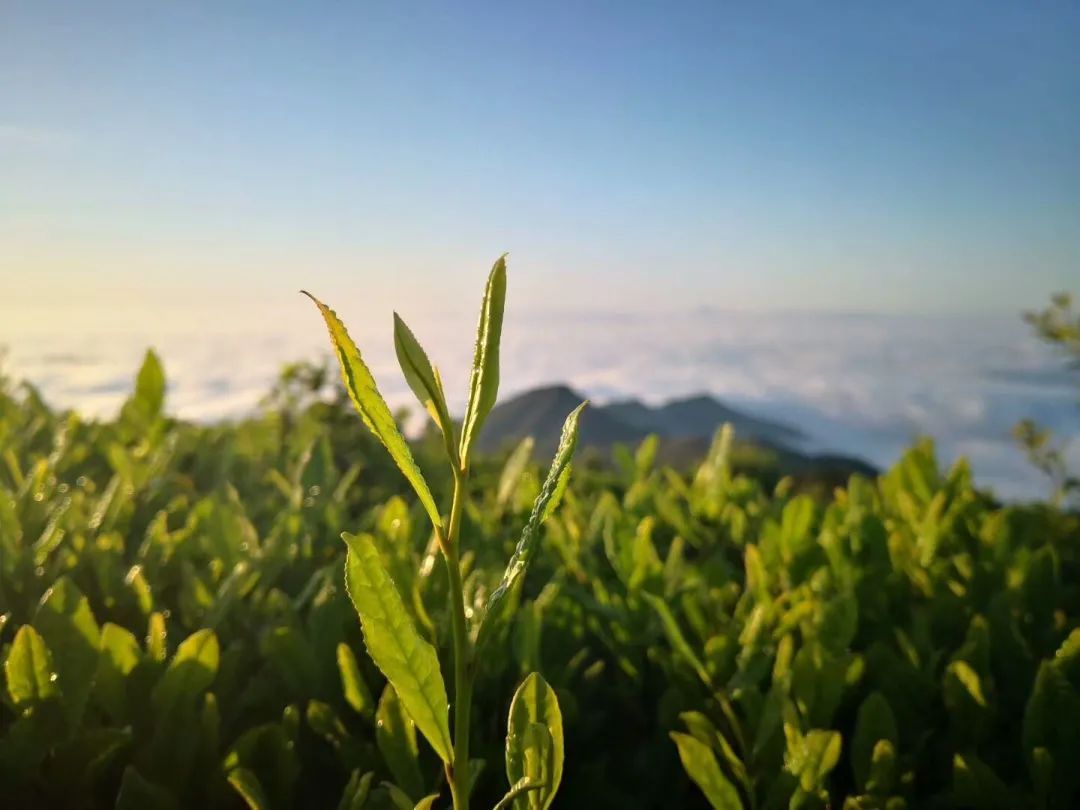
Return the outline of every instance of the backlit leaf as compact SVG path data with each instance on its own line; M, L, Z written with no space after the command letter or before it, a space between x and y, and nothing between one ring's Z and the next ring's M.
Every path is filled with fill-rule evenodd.
M405 709L443 761L450 761L452 746L449 730L447 694L435 649L419 635L396 587L385 568L377 550L369 536L344 533L343 537L349 549L346 564L346 587L360 618L366 646L372 659L394 687Z
M561 782L564 761L562 718L555 693L539 673L532 673L520 685L511 702L506 741L506 769L509 782L513 785L526 778L535 783L544 783L544 787L526 793L513 800L513 806L519 810L546 810L551 804Z
M496 502L500 510L504 509L508 504L531 458L535 443L531 436L526 436L516 447L507 460L502 471L497 489Z
M53 667L52 656L45 642L31 625L23 625L17 632L4 666L8 693L15 706L20 710L60 695Z
M842 745L842 738L838 732L813 729L803 736L789 725L785 724L785 731L788 739L787 754L785 758L785 769L798 778L801 788L809 793L815 792L823 787L826 778L839 761Z
M134 392L124 405L121 418L135 426L144 429L163 412L166 384L164 369L157 354L152 349L147 351L137 376Z
M368 772L361 774L360 770L354 770L351 774L338 806L338 810L363 810L371 790L371 786L374 776L373 772Z
M95 688L96 699L108 710L114 719L118 719L127 717L126 704L126 678L142 657L142 651L135 636L124 628L112 623L106 623L101 630L101 654L98 661Z
M249 810L269 810L270 806L259 780L253 772L244 768L235 768L227 774L228 782L244 800Z
M437 371L430 362L426 353L409 328L395 311L394 316L394 334L395 350L403 373L410 388L427 411L444 436L451 463L457 466L459 463L457 446L454 441L454 427L448 411L441 379Z
M675 652L688 663L702 681L708 686L712 681L704 665L688 643L678 624L666 602L653 594L643 592L639 595L656 613L661 621L661 625L668 640Z
M464 467L468 465L470 451L483 424L496 401L499 384L499 357L506 289L506 264L504 255L498 259L489 275L482 304L470 384L469 398L462 427L459 456Z
M511 786L507 793L495 806L492 810L504 810L511 807L517 798L531 791L538 790L546 786L543 782L536 782L528 777L523 777Z
M152 696L155 709L163 716L177 709L193 705L195 698L210 687L217 673L220 656L218 640L214 632L207 628L195 632L180 644L161 679L155 687Z
M898 734L895 716L888 702L880 692L873 692L863 702L858 711L852 743L851 762L857 784L864 789L869 778L876 744L883 739L895 746L898 740Z
M497 615L500 605L517 582L524 576L538 540L539 529L550 510L550 505L557 499L562 478L568 472L576 445L580 415L586 404L587 400L573 410L565 420L558 448L546 478L519 541L503 575L501 582L492 594L479 620L477 646L481 646L485 639L485 626L493 615Z
M743 804L736 788L722 771L712 750L707 746L692 736L673 731L670 736L675 741L684 769L694 783L699 787L714 810L742 810Z
M67 576L63 576L44 595L32 622L52 653L68 717L74 725L78 725L93 687L100 651L100 631L86 598Z
M354 654L349 646L343 642L337 645L337 659L344 697L347 703L358 713L362 715L370 715L373 710L373 699L360 670Z
M318 307L326 323L346 388L353 403L365 424L384 446L413 488L434 526L441 527L442 519L427 484L395 422L393 415L379 391L373 376L364 362L358 349L334 311L310 294L304 292Z

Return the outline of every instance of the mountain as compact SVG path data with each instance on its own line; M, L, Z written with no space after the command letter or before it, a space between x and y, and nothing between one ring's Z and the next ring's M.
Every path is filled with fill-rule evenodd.
M731 422L739 438L757 443L787 447L803 438L802 431L781 423L757 418L730 408L708 395L702 394L653 407L633 399L587 408L582 417L579 436L580 445L586 447L609 447L618 443L634 444L653 433L666 440L685 440L678 443L693 445L695 439L709 440L720 425ZM555 448L566 414L585 398L564 384L530 390L496 406L487 419L479 440L479 449L490 452L502 449L528 435L533 436L539 448Z
M700 394L688 398L675 400L655 408L636 400L627 400L612 403L602 408L607 414L629 425L669 438L689 438L712 435L718 425L731 422L737 436L754 441L781 444L797 442L806 437L799 429L778 422L757 418L732 409L706 394Z
M516 443L526 436L533 436L539 449L545 452L556 447L566 415L586 398L563 384L530 390L495 406L485 422L477 443L480 450L488 452L496 451ZM618 443L637 443L651 431L625 422L610 414L602 407L588 407L583 413L579 428L579 446L608 447Z
M661 437L658 459L678 467L688 466L704 456L714 433L723 423L731 423L741 446L763 452L773 467L781 473L807 477L819 477L840 483L850 474L876 475L877 469L859 459L836 455L810 455L796 449L805 434L796 427L752 416L727 406L709 395L700 394L654 407L633 399L587 408L582 415L579 432L579 447L607 451L617 444L635 445L652 433ZM526 436L533 436L540 457L549 456L556 447L566 415L584 399L583 395L564 385L555 385L530 390L497 405L491 412L478 439L478 450L491 453L506 449Z

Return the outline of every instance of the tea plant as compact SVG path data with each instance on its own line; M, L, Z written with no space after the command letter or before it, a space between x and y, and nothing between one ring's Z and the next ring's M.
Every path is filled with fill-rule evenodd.
M361 621L367 652L389 682L406 713L442 761L455 810L468 810L471 789L470 718L474 680L482 651L489 642L493 625L511 617L513 602L535 550L539 527L560 501L568 482L582 404L568 415L555 457L515 550L497 587L483 604L467 611L462 578L462 513L466 503L471 454L476 439L498 396L499 354L506 288L505 256L497 261L489 276L482 304L466 412L459 432L450 417L440 375L404 321L394 313L394 347L406 381L439 430L453 481L452 499L445 519L359 352L335 312L309 293L325 320L347 392L366 426L381 442L415 492L431 524L446 569L453 644L453 735L450 730L447 692L436 649L420 635L370 535L342 533L348 549L345 584ZM547 810L561 782L564 757L561 714L555 692L540 675L534 672L523 681L511 700L506 745L506 770L511 789L496 807ZM396 785L387 786L404 807L409 803ZM430 807L438 793L424 798L417 807Z
M576 456L573 480L546 474L532 464L529 439L505 457L462 452L464 422L448 436L435 428L408 445L442 529L376 435L358 426L349 393L327 366L290 365L257 412L233 422L199 425L169 417L165 369L149 351L126 403L114 419L94 420L50 407L33 388L0 375L0 805L4 810L146 808L389 810L449 805L467 759L470 807L493 808L506 795L506 732L511 732L510 804L521 809L556 795L559 810L683 808L955 808L1072 810L1080 798L1080 600L1080 515L1054 501L1002 505L979 488L963 461L942 470L929 443L919 442L883 475L826 487L778 479L722 430L702 464L686 472L661 465L655 439L598 460ZM455 677L455 623L464 632L464 679ZM457 600L441 542L456 557L462 596ZM372 656L407 673L388 684ZM467 684L468 724L457 709L457 686ZM468 725L468 755L456 754L458 726ZM425 740L429 731L450 756L451 768ZM495 316L500 279L487 297ZM430 399L443 424L445 398ZM360 623L345 584L362 608Z

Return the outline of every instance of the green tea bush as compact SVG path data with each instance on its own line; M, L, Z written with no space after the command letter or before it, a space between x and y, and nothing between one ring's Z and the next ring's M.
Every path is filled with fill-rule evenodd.
M467 416L459 426L447 415L441 380L402 321L395 319L396 346L404 372L440 431L408 446L337 318L323 307L347 386L335 387L323 367L290 366L256 415L206 427L169 418L162 365L148 353L129 399L115 420L92 421L47 407L31 386L0 383L0 808L346 808L548 806L574 808L923 808L1071 808L1080 804L1080 668L1079 518L1052 503L1003 506L977 490L963 461L943 472L928 442L919 443L877 481L857 477L824 498L795 493L787 479L769 487L733 466L730 431L720 431L707 458L689 474L656 466L654 439L617 456L614 468L579 462L568 477L573 429L547 476L535 469L528 440L505 458L472 457L471 445L494 401L505 268L500 262L488 282Z
M359 352L334 312L308 293L324 317L341 369L343 382L364 423L380 441L412 487L430 522L447 574L454 682L454 731L451 739L447 693L435 647L421 637L371 535L342 534L348 548L345 585L360 617L367 651L387 680L404 717L415 724L442 761L455 810L468 810L472 788L470 754L472 686L493 626L509 614L536 548L540 526L558 505L568 483L582 404L568 415L555 458L499 584L487 597L467 608L462 577L462 515L468 496L466 490L473 443L496 400L499 380L499 353L506 287L505 256L491 270L482 305L468 402L459 437L449 414L440 375L404 321L394 313L395 349L407 382L440 431L454 485L449 515L444 521L426 482ZM548 810L561 780L564 761L562 718L555 692L535 671L520 684L511 703L506 738L506 772L511 788L495 807ZM391 782L383 786L402 808L412 804L407 791ZM437 792L421 800L416 807L429 807L439 797Z

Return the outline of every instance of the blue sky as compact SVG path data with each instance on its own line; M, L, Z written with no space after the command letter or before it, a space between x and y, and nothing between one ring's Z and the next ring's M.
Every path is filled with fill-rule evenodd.
M171 300L219 295L292 296L300 285L332 295L412 302L414 308L473 305L485 271L497 254L510 250L518 300L542 307L820 309L875 311L1010 311L1040 304L1052 290L1080 287L1080 10L1076 3L492 3L146 2L8 0L0 9L0 273L13 302L63 301L77 308L122 295Z

